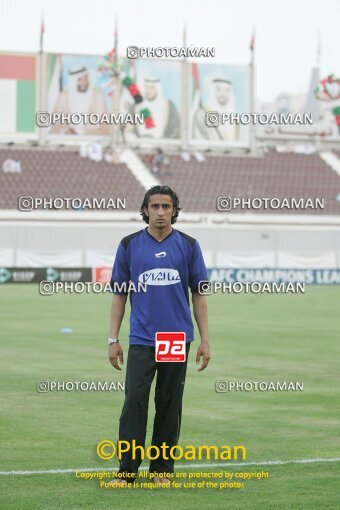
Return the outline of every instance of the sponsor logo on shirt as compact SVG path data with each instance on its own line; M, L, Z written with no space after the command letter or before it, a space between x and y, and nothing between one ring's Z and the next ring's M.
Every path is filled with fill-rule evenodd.
M166 256L166 252L164 250L163 252L155 253L156 258L162 258Z
M164 268L158 268L149 270L139 275L138 280L140 282L149 285L160 286L171 285L175 284L180 283L180 276L178 271L174 269Z

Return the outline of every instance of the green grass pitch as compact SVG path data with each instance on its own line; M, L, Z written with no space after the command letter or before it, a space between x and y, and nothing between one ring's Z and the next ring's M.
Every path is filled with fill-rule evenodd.
M75 474L55 473L20 475L0 475L0 508L28 510L126 509L162 508L197 509L333 509L340 508L340 462L319 462L296 464L261 465L261 461L283 461L305 459L327 459L340 457L339 361L340 357L340 286L307 286L305 294L272 295L220 294L208 298L212 359L206 371L198 374L194 359L198 341L192 344L187 374L180 445L246 445L247 461L260 464L240 467L226 461L225 467L188 468L183 471L224 471L241 472L268 471L269 479L247 481L243 489L123 489L100 489L98 480L77 480ZM36 381L123 381L125 370L117 373L108 362L106 345L111 296L94 294L40 296L36 285L13 285L0 286L1 344L0 372L1 384L1 444L0 467L1 472L116 467L117 461L104 462L96 456L96 444L103 439L116 440L119 416L123 400L123 392L61 392L37 393ZM219 379L238 381L303 381L304 392L215 392L215 382ZM124 319L121 336L124 351L127 356L128 313ZM153 401L151 397L148 442L152 425ZM73 328L72 334L62 334L60 330L65 327Z

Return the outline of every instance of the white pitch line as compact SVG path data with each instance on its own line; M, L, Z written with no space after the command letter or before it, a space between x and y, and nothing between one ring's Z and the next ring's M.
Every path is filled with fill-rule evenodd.
M247 466L262 466L271 465L269 466L292 464L306 464L326 462L340 462L340 457L336 458L322 458L289 460L283 461L279 460L251 462L243 462L230 464L224 463L193 464L182 464L176 465L176 469L190 469L201 468L222 467L227 468ZM106 468L92 467L94 468L60 469L41 470L23 471L0 471L0 476L17 475L53 474L69 474L79 472L100 472L117 471L117 468ZM140 470L147 470L147 466L141 466Z

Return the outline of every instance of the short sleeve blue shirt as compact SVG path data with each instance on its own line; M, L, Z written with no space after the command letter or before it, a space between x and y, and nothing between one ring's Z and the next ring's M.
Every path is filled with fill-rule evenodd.
M131 307L129 345L154 345L156 332L186 332L186 342L191 342L194 338L194 329L190 311L189 296L189 287L193 293L198 291L198 283L202 280L207 280L207 273L201 250L197 240L173 228L169 235L159 243L145 228L124 238L120 243L117 251L112 273L111 286L114 293L125 294L116 288L135 288L136 292L130 291ZM141 285L147 290L138 290Z

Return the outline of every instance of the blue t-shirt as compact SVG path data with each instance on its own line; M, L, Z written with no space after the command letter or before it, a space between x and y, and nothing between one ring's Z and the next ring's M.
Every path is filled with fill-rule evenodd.
M141 291L137 292L130 291L131 310L130 321L130 345L144 345L155 346L155 332L186 332L186 342L191 342L194 338L194 331L189 302L189 287L193 293L198 291L198 283L202 280L207 280L207 273L200 246L195 239L177 230L173 229L166 238L159 242L145 228L122 239L117 251L112 273L111 286L113 292L119 294L128 294L118 289L128 290L129 286L138 290L138 284L146 284L146 292Z

